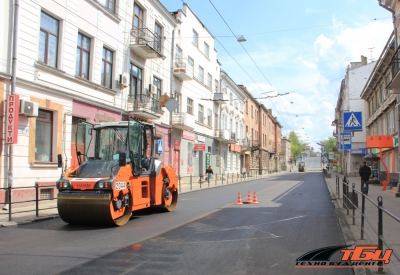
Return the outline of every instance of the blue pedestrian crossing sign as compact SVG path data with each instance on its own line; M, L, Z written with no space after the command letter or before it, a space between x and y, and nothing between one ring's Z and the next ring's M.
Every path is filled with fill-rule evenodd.
M163 140L157 140L158 145L157 148L157 152L158 154L162 154L163 152Z
M344 112L343 115L343 123L344 127L343 130L346 131L361 131L363 130L362 119L362 112Z

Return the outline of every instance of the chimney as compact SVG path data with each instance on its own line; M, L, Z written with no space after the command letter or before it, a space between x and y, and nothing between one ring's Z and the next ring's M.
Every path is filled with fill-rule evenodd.
M268 109L268 112L271 116L272 114L272 109Z
M361 54L361 59L362 65L367 65L367 57L366 57L362 55Z

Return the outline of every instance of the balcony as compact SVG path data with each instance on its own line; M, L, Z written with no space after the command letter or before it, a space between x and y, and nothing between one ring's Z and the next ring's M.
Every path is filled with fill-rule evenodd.
M172 124L173 128L178 128L184 130L192 130L194 129L195 121L194 116L187 113L173 113L172 116Z
M166 58L162 53L163 48L162 47L162 43L161 38L154 34L150 29L146 28L137 29L131 30L130 35L130 42L129 46L132 51L138 55L142 57L147 59L160 58Z
M251 141L247 138L243 138L245 139L240 139L238 142L242 149L242 152L245 151L249 150L251 146Z
M173 71L174 75L175 76L184 81L191 80L193 79L193 66L190 66L188 63L187 59L183 58L175 58Z
M228 100L228 98L227 94L221 93L214 93L214 97L213 101L216 103L221 104L226 104Z
M129 103L128 107L129 111L128 111L130 115L135 115L133 116L137 118L148 119L152 119L152 120L160 118L164 111L162 110L160 105L158 104L158 100L157 100L145 95L138 95L137 98L131 97L128 98L128 103Z
M252 149L255 149L261 146L261 144L259 140L253 140L252 139L251 144Z
M230 131L226 129L222 130L218 129L216 130L215 130L214 134L214 138L217 140L225 142L229 142L230 140Z

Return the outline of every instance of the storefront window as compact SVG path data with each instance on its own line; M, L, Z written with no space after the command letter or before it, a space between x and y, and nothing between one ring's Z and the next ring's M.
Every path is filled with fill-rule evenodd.
M52 162L52 144L53 114L51 111L47 111L39 109L38 117L36 119L35 143L35 160L37 161Z

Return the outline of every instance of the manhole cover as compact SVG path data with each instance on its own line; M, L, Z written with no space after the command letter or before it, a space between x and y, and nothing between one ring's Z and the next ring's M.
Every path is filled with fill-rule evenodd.
M294 193L291 195L303 195L300 193Z

